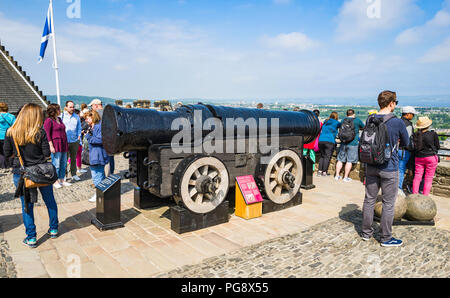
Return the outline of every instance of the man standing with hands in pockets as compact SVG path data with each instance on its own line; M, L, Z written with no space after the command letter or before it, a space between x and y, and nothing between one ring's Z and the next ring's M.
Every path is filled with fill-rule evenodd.
M78 181L82 180L77 176L76 158L81 138L81 121L78 115L74 111L75 109L73 101L67 101L62 118L64 124L66 128L66 131L69 148L70 168L71 176L73 181Z

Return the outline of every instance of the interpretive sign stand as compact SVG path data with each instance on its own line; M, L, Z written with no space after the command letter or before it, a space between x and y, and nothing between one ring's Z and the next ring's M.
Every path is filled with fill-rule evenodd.
M235 215L248 220L249 219L257 218L262 216L262 205L263 199L261 194L258 188L253 176L246 176L236 177L236 184L235 211Z
M121 220L121 177L117 175L111 175L102 181L97 187L96 194L97 198L96 213L96 218L91 221L98 229L102 231L114 229L119 228L124 226Z
M316 187L313 183L313 163L309 156L303 156L302 158L302 162L304 171L302 181L301 188L306 190L310 190L315 188Z

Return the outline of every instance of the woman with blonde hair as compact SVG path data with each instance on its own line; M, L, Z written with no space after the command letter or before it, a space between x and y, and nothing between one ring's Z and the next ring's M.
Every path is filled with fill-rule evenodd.
M21 166L18 153L16 149L15 142L17 143L24 166L29 167L45 163L50 156L50 150L47 135L43 128L43 111L41 107L35 104L26 104L23 108L12 127L8 131L5 140L4 150L5 156L9 158L14 157L13 162L13 181L17 188L21 177ZM23 220L27 236L23 242L27 247L35 248L37 244L37 240L36 227L34 221L33 207L37 197L30 201L26 200L26 196L21 196ZM58 237L58 228L59 224L58 217L58 210L53 191L52 185L38 188L47 207L50 221L50 228L47 233L53 238Z

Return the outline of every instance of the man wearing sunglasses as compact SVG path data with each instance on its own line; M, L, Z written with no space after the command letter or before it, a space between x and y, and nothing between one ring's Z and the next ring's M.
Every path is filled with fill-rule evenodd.
M382 189L383 203L380 223L381 233L381 245L384 247L397 247L402 246L403 241L392 237L392 228L394 217L394 210L398 192L399 178L399 164L398 147L407 147L409 143L409 138L405 123L402 120L391 115L395 110L398 104L396 93L391 91L383 91L378 98L378 103L381 109L374 117L384 119L391 146L393 147L391 157L388 161L381 165L372 165L368 164L366 170L366 194L363 207L362 239L368 242L373 235L374 231L373 226L374 208L380 188Z

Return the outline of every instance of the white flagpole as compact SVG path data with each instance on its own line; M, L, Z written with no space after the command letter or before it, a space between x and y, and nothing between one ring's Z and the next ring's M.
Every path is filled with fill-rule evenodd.
M56 88L58 105L62 106L61 105L60 90L59 81L59 77L57 56L56 43L56 36L54 26L53 7L53 2L54 1L50 0L50 4L51 8L50 7L51 13L51 27L53 40L54 60L54 66L56 77Z

